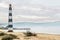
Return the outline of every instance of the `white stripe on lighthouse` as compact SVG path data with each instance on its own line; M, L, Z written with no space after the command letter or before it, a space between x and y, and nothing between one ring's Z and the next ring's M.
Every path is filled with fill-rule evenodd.
M7 24L11 25L14 23L10 22Z
M9 19L12 19L12 16L9 16Z
M9 13L12 13L12 10L9 10Z
M8 30L12 30L13 32L13 28L8 28Z

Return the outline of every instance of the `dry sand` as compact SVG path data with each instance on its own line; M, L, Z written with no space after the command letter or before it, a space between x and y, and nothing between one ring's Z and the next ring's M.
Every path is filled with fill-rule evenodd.
M13 34L17 36L18 36L19 39L13 39L16 40L60 40L60 35L56 34L58 35L53 34L49 34L37 33L37 36L33 36L29 37L25 36L22 32L11 32L13 33L5 32L9 34ZM0 38L2 38L1 36Z

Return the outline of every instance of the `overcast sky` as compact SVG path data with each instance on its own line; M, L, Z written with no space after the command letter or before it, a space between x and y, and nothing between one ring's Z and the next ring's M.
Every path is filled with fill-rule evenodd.
M0 23L7 23L8 21L7 22L8 18L9 9L8 11L9 5L9 3L11 3L13 8L13 13L12 11L13 15L13 21L16 22L44 22L42 23L47 22L53 22L60 21L60 0L12 0L10 1L6 0L0 0Z

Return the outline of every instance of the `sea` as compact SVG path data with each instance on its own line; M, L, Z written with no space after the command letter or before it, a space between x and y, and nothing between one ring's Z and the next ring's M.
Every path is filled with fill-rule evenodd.
M28 22L20 22L18 23L13 23L13 27L16 28L30 28L32 30L13 30L16 32L21 32L30 31L36 33L42 33L55 34L60 34L60 22L52 22L44 23L40 23ZM0 27L5 27L9 24L0 24Z

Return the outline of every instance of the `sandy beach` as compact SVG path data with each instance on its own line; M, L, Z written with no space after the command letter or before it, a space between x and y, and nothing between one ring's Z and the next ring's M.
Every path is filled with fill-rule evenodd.
M37 36L29 36L31 37L25 36L26 35L22 32L5 32L8 34L12 34L17 36L19 38L17 39L12 39L15 40L60 40L60 35L56 34L47 34L41 33L37 33ZM0 36L0 40L1 40L2 36Z

